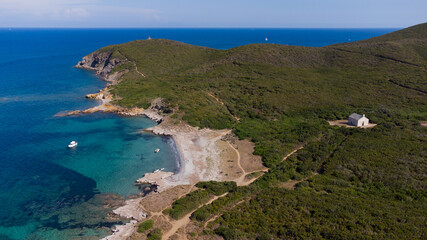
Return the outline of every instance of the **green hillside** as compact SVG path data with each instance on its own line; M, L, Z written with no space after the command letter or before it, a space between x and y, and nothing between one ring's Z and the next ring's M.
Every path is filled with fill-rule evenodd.
M216 214L220 216L198 235L216 234L228 239L403 239L422 239L426 237L427 195L427 129L418 123L427 120L427 23L409 28L367 40L318 48L262 44L254 44L226 50L217 50L166 40L142 40L100 49L124 61L112 71L130 70L111 91L117 96L116 103L125 106L147 107L154 98L163 97L170 108L175 110L171 118L180 118L195 126L219 129L231 128L239 138L248 138L256 143L255 153L262 156L265 165L271 168L269 172L248 187L239 187L226 196L197 211L192 220L203 223ZM345 129L329 126L326 120L344 119L353 112L364 113L379 126L371 129ZM293 191L281 187L289 179L300 180L306 177ZM306 146L286 162L280 163L281 158L298 146ZM234 204L243 200L243 204Z
M264 118L274 118L291 112L326 111L330 115L337 115L341 117L358 110L373 110L381 107L396 110L426 112L425 95L427 88L425 67L420 58L427 56L422 44L417 48L412 43L415 38L411 38L411 43L405 44L405 39L393 37L393 33L385 36L386 41L381 38L347 44L316 48L262 44L256 44L239 47L228 50L216 50L165 40L147 40L131 42L102 50L112 50L113 54L135 63L139 71L145 74L145 78L133 71L124 76L122 83L115 87L114 93L121 97L116 103L126 106L146 106L156 97L164 97L171 107L179 106L180 112L185 112L184 119L195 125L214 128L232 127L233 123L229 113L240 118L260 116ZM400 61L377 56L371 52L379 51L388 44L400 45L399 52L408 49ZM221 105L205 92L211 93L223 101L225 106ZM410 57L419 65L405 63ZM425 43L426 38L416 38L420 42ZM403 35L399 32L394 33L398 36Z

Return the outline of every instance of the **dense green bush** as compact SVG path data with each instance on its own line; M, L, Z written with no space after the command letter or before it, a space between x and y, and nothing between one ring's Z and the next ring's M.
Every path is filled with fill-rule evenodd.
M172 207L172 208L167 210L165 213L169 214L172 218L176 219L180 219L181 218L192 211L196 209L202 204L208 202L212 195L208 191L202 190L196 190L177 200L173 202Z
M198 183L200 189L174 202L172 208L164 212L178 219L204 204L213 196L229 191L228 195L198 209L192 216L192 220L205 221L217 215L221 216L205 229L205 233L216 233L227 239L400 239L425 237L425 225L427 213L426 187L427 157L425 148L427 128L419 126L419 121L427 121L427 73L424 68L427 64L427 23L384 36L367 40L318 48L313 48L267 44L254 44L226 50L217 50L164 40L139 41L108 47L101 50L111 52L116 57L131 61L117 67L116 71L128 68L120 83L113 86L112 93L116 95L115 103L128 107L135 106L148 107L152 99L162 97L170 109L178 109L174 116L194 126L214 128L231 128L240 139L249 138L255 143L255 154L262 156L263 162L271 170L249 186L236 188L232 184ZM349 129L328 126L326 120L346 119L353 112L363 113L379 125L372 129ZM287 180L301 180L306 177L310 179L296 185L296 190L287 190L282 187ZM298 146L306 146L282 163L283 157ZM144 72L145 78L137 73L133 66Z
M254 195L260 190L255 186L247 186L243 187L239 187L225 196L216 200L210 204L202 207L198 209L192 214L191 219L200 221L204 221L208 220L212 217L226 209L230 209L239 202L249 197Z
M235 182L222 182L211 181L207 182L198 182L196 185L196 187L205 189L207 191L217 196L221 195L227 192L229 192L235 190L237 186Z
M216 229L215 228L215 233L221 236L226 240L240 239L244 239L247 238L247 234L244 234L244 233L237 230L232 229L230 228L220 227Z
M147 236L147 240L161 240L162 238L162 233L161 229L157 228L153 229Z
M225 238L233 239L236 232L249 234L244 238L253 239L263 237L325 239L329 238L346 239L360 238L367 239L399 239L406 238L409 231L414 239L423 237L423 224L426 220L427 212L427 194L425 190L425 180L421 176L427 169L427 153L423 143L427 141L427 129L399 119L400 125L392 124L392 128L356 129L337 129L332 133L326 134L317 142L310 143L293 157L273 168L254 184L259 187L254 198L231 209L220 208L223 215L210 226L221 225L216 232ZM313 177L308 181L298 184L295 190L291 191L280 188L280 183L293 177L298 179L319 168L319 163L322 168L322 174ZM193 213L194 219L201 221L211 218L210 211L217 203L213 203ZM305 169L300 177L295 177L299 169ZM227 202L233 202L229 199L224 198ZM221 206L228 203L220 202Z
M151 229L154 224L154 221L152 219L148 219L150 220L147 220L143 222L138 225L138 229L137 231L141 233L143 233L147 230Z

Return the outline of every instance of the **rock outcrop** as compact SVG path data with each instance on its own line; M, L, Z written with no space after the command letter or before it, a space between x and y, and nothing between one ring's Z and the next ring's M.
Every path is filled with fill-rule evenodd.
M118 65L129 61L126 59L124 60L113 56L112 51L96 51L86 56L74 67L97 72L95 74L104 80L111 82L107 84L105 88L96 93L86 95L87 98L101 101L101 105L84 110L78 110L67 112L62 112L55 115L56 116L64 116L84 114L88 114L100 111L114 113L121 115L130 116L142 115L143 114L157 123L161 123L163 119L163 113L170 113L173 111L168 109L161 98L154 99L151 105L148 109L136 108L126 108L110 103L114 97L110 91L111 86L117 84L122 76L129 71L128 69L118 72L117 71L111 72Z
M82 61L78 62L75 68L80 68L88 70L96 71L96 75L100 76L103 79L107 81L114 82L118 81L119 79L127 70L121 72L117 72L110 74L113 68L123 62L123 60L112 56L112 52L101 52L97 51L90 54L84 57L83 57Z

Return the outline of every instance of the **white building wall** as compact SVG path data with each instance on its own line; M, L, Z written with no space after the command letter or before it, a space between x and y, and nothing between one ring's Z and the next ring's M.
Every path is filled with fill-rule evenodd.
M360 127L361 126L367 126L369 123L369 119L365 117L363 117L359 119L356 126Z

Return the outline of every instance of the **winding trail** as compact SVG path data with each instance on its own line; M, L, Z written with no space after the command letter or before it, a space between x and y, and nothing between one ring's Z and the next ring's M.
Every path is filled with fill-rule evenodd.
M245 186L250 184L261 177L270 170L268 169L270 168L265 168L263 169L250 172L245 172L240 163L240 154L238 153L239 158L238 159L238 164L244 174L240 177L238 179L234 180L237 184L239 186ZM317 172L312 175L298 181L292 180L287 181L287 182L283 185L288 184L285 186L284 187L289 189L294 187L297 183L304 181L313 176L318 174ZM260 172L262 173L258 176L248 181L244 181L247 174L253 173L255 172ZM300 146L292 151L283 158L280 162L282 162L294 154L299 150L304 148L304 146ZM222 216L222 213L214 216L208 220L204 223L204 228L206 228L209 223L214 221L221 216ZM246 200L242 200L238 202L230 207L229 208L231 209L247 201L247 198ZM237 148L236 150L230 143L230 146L237 152L238 152ZM227 193L223 195L225 196L229 193Z
M230 109L229 109L225 103L211 93L210 92L206 92L206 94L210 96L216 100L217 102L226 107L226 108L230 114L236 121L240 122L240 118L239 118L231 113Z
M280 163L284 161L299 150L304 148L304 146L301 146L295 149L283 158L280 162Z
M212 217L212 218L205 222L204 227L205 229L209 223L215 221L218 217L222 216L222 214L218 214ZM247 200L242 200L238 202L227 208L232 209L237 206L245 202Z
M136 72L143 77L145 77L145 75L141 72L139 71L136 63L132 61L128 60L128 58L121 52L119 51L121 50L118 50L119 54L123 56L124 57L126 62L130 62L134 64Z
M190 218L193 213L202 207L210 204L214 201L218 199L226 196L230 192L227 192L219 196L215 196L205 203L200 205L199 207L187 214L179 220L173 220L170 216L164 215L162 211L156 212L150 212L150 218L149 219L155 216L164 216L168 219L168 222L172 225L171 229L166 232L162 235L162 239L168 239L175 234L179 229L184 228L191 222ZM235 152L236 150L237 158L237 164L242 171L242 175L238 178L234 180L238 186L245 186L250 184L261 177L267 172L268 172L269 168L266 168L249 172L245 171L241 164L241 156L239 151L229 142L228 143ZM253 178L247 181L245 179L246 175L255 172L262 172L259 176ZM285 156L280 162L284 161L299 150L305 146L300 146ZM204 224L205 228L209 223L214 221L223 214L219 214L214 216L208 220ZM230 208L233 208L247 201L247 198L232 205ZM178 199L193 191L194 190L194 186L185 193L181 195ZM306 180L305 178L297 182L299 182ZM296 182L293 182L292 185L296 184Z
M192 211L186 215L182 218L178 220L171 221L172 227L169 231L162 235L162 239L168 239L173 235L181 228L186 226L191 220L190 218L193 213L200 208L211 203L221 197L227 196L228 192L219 196L215 196L210 200L206 203L201 205L196 209Z
M248 185L257 179L265 173L270 169L266 168L249 172L246 172L242 166L241 163L241 157L239 152L232 144L228 142L228 143L233 150L237 153L237 163L242 172L242 175L238 178L234 180L238 186L244 186ZM259 176L248 181L245 180L245 177L249 174L253 173L256 172L260 172L264 173Z
M317 175L322 173L324 166L329 158L334 155L334 154L337 150L348 138L348 136L345 136L342 141L333 148L331 152L321 163L318 169L309 176L306 177L299 180L289 180L280 185L282 186L281 187L292 190L295 189L296 185L301 182L305 181ZM283 161L292 154L293 153L291 153L282 160ZM301 149L302 147L298 148Z
M138 70L137 64L133 62L134 63L136 72L142 76L143 77L145 77L145 75Z
M295 189L296 185L301 182L305 181L319 174L318 172L314 172L313 174L302 179L298 180L289 180L280 185L281 187L291 190Z

